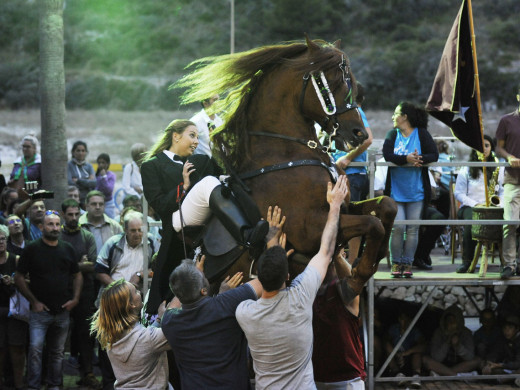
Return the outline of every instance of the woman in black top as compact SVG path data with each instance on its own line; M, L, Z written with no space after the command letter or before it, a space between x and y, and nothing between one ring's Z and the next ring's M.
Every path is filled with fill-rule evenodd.
M168 125L159 141L153 146L141 168L144 193L148 202L160 216L163 224L163 235L147 307L148 313L155 313L161 301L169 295L168 278L171 272L180 262L184 256L182 245L175 232L180 232L181 226L202 225L208 220L211 213L215 214L238 242L245 245L253 245L263 239L268 229L268 222L262 221L252 228L242 213L232 200L223 196L218 178L222 171L215 161L207 155L192 155L198 145L198 131L193 122L186 120L174 120ZM182 204L181 215L178 207Z
M13 317L8 317L10 301L10 297L15 291L14 281L12 276L15 272L18 256L6 250L9 233L6 226L2 225L0 227L0 388L3 388L1 379L4 372L4 364L7 360L7 353L9 353L12 366L13 378L16 389L23 388L23 377L25 362L25 348L28 331L28 323L17 319Z

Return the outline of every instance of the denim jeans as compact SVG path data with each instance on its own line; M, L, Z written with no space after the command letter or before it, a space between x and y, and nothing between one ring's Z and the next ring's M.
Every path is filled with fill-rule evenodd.
M368 194L369 190L369 185L368 176L365 174L349 174L347 176L349 181L350 189L350 201L360 201L365 200Z
M392 263L408 265L412 265L418 242L418 231L419 225L393 225L390 241L390 255ZM398 210L395 220L420 220L423 206L423 201L419 201L417 202L397 202ZM406 231L406 241L404 236Z
M30 341L28 355L28 371L27 380L29 389L40 389L41 385L42 363L42 354L44 343L46 342L48 353L48 370L47 377L48 389L59 389L62 383L64 348L69 327L69 311L64 311L54 315L47 312L31 312L29 324Z

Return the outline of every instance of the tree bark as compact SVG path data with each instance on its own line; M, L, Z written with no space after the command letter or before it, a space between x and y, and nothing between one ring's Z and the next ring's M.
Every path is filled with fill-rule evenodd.
M47 208L59 209L61 203L67 194L67 151L65 121L65 84L63 30L63 0L38 0L39 12L39 23L40 75L39 79L40 87L41 129L42 180L44 189L54 191L54 198L46 202Z

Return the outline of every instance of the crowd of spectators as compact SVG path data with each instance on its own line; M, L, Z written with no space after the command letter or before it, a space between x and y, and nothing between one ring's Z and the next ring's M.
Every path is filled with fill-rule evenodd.
M0 380L9 380L14 388L39 389L45 381L49 390L62 387L65 343L70 334L70 360L80 369L79 385L95 389L148 388L251 388L249 363L254 371L255 388L332 388L363 389L366 376L359 321L359 298L347 300L347 282L362 247L360 239L349 243L349 254L335 247L340 209L349 191L345 175L326 188L329 211L319 250L300 275L289 275L282 212L278 207L269 207L266 219L253 223L245 218L241 209L223 196L217 176L222 172L208 153L192 157L201 142L211 146L205 135L220 124L218 115L208 110L218 95L204 102L202 111L190 121L173 121L142 164L145 147L137 143L131 148L132 162L123 170L124 209L118 212L114 199L116 176L110 169L110 155L102 152L97 158L97 170L87 161L88 147L84 141L74 142L67 168L68 194L59 211L46 209L46 191L41 188L41 160L36 137L29 135L22 139L23 156L15 162L10 180L0 195L0 269L2 276L0 323ZM412 380L402 382L418 389L420 375L459 375L515 373L520 369L520 320L513 292L507 294L497 312L486 310L481 313L482 328L473 335L464 325L463 313L455 304L443 313L429 343L417 328L401 339L412 319L410 312L401 311L380 345L388 354L399 342L401 347L388 366L391 373L412 376ZM441 187L447 173L453 183L453 172L439 172L438 181L424 164L437 161L440 153L428 132L424 110L408 102L400 102L393 115L394 129L388 133L383 149L385 159L398 165L387 170L381 188L399 204L398 219L422 219L434 204L431 187ZM268 243L258 261L258 278L241 285L242 273L225 280L218 295L210 296L202 259L170 261L171 251L179 252L179 246L172 245L174 231L179 231L184 219L190 225L202 225L210 212L218 218L239 244L251 246ZM427 266L428 253L418 254L419 227L396 225L391 235L390 254L393 277L411 277L413 262ZM145 273L151 275L157 253L160 267L171 267L163 288L170 289L175 298L160 302L170 292L156 291L148 308L155 321L147 327L140 321L145 309L141 295ZM454 195L462 202L460 216L465 218L465 207L482 203L475 188L482 180L482 169L460 171ZM163 231L151 229L146 238L141 195L145 194L163 221ZM11 315L10 298L17 289L29 303L32 310L27 321ZM349 171L359 201L366 197L366 171ZM515 167L516 157L507 154L507 131L500 127L497 150ZM338 158L339 167L364 155L368 142ZM495 160L493 139L486 137L483 157ZM463 266L472 251L470 237L465 237ZM501 190L503 171L497 170L496 192ZM103 380L95 378L93 366L97 359ZM480 199L464 202L463 185L467 196ZM511 270L505 270L503 278L512 276ZM10 370L4 364L10 356ZM28 182L37 183L28 191Z

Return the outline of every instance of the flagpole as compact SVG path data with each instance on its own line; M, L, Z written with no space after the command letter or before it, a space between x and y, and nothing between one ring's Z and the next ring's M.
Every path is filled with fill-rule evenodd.
M473 49L472 51L473 63L475 79L475 89L479 122L480 132L482 139L482 145L484 145L484 132L482 115L481 102L479 79L478 66L476 48L476 39L474 31L473 17L472 10L472 5L471 0L467 0L469 22L471 39ZM490 200L487 177L486 168L483 168L484 182L486 205L488 208L490 204ZM481 159L485 163L485 156L483 153Z

